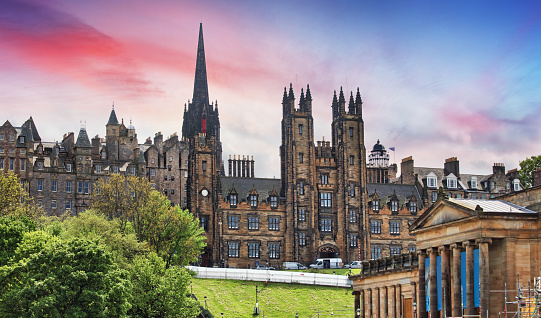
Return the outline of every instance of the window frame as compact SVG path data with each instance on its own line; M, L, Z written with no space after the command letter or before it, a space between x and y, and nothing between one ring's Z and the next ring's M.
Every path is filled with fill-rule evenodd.
M258 242L249 242L247 243L248 253L248 258L259 258L260 252L260 243Z
M370 234L381 234L381 229L382 221L380 220L371 220L370 223Z
M398 220L389 220L389 231L391 235L400 235L400 223L402 223Z
M280 219L280 217L276 216L269 216L268 219L268 227L269 231L279 231Z
M268 246L269 259L279 259L280 257L280 244L275 242L271 242L273 243L269 243Z
M319 206L322 208L332 208L332 193L330 192L320 192L319 201Z
M299 222L305 222L306 220L306 208L304 207L299 207L298 210L298 214L297 218Z
M239 258L239 246L241 244L237 241L229 241L228 244L228 257L231 258Z
M255 215L249 215L248 218L248 230L259 230L259 217Z
M332 218L328 217L324 217L320 218L320 232L332 232Z
M350 210L349 213L349 223L356 223L357 221L357 215L356 210Z
M238 230L239 228L239 224L240 216L238 215L228 215L228 229L233 230Z

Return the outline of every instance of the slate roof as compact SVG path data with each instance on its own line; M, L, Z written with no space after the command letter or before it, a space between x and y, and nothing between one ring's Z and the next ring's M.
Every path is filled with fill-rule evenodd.
M265 199L271 194L274 188L279 193L281 186L281 179L259 178L226 177L223 176L220 178L222 186L222 197L226 198L233 186L238 194L239 200L246 200L250 191L251 191L254 187L259 195L259 201L267 200Z
M75 146L78 147L90 148L92 147L88 136L85 128L81 128L79 132L77 140Z
M528 209L512 203L506 201L500 200L491 200L469 199L460 199L450 198L449 201L456 204L463 206L467 208L475 210L478 206L482 208L484 212L509 213L521 213L536 214L537 212Z
M110 114L110 115L107 125L112 124L119 124L116 114L114 110L114 108L113 108Z
M460 187L465 190L472 191L487 191L482 187L481 181L487 180L485 179L491 175L484 175L466 174L460 173L460 176L457 176L457 182ZM444 168L414 167L414 173L418 175L418 181L423 185L423 180L428 174L433 173L437 176L437 188L442 187L447 190L447 183L443 181L446 180L446 176L444 174ZM477 188L470 188L470 182L472 177L477 177Z
M380 200L380 204L386 204L390 198L394 193L398 198L401 206L407 202L409 202L409 198L414 195L417 201L418 208L422 208L422 202L423 202L417 189L414 185L398 184L394 184L386 183L388 184L378 183L370 183L366 185L369 198L371 198L376 192Z

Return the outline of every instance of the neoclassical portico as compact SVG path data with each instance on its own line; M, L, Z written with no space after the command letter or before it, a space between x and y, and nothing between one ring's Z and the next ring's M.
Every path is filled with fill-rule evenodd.
M505 300L502 291L507 286L516 286L518 274L522 286L527 286L529 280L536 276L536 260L541 259L540 236L541 228L538 213L503 201L463 199L443 199L438 201L411 225L410 230L417 238L417 251L412 258L412 262L400 267L388 267L389 260L381 259L363 263L363 273L352 277L354 282L355 306L361 309L360 317L415 317L423 318L446 317L457 317L465 315L481 315L481 317L497 317L504 309ZM508 288L507 299L514 299L516 295L514 288Z

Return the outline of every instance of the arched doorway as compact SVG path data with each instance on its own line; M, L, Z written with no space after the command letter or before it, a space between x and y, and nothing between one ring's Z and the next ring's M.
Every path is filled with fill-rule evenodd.
M340 254L338 248L335 246L330 245L321 246L318 252L318 258L339 258L340 256L339 257Z

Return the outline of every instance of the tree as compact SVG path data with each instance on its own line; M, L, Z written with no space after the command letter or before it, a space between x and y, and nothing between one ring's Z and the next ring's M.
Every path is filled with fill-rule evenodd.
M30 217L36 219L45 214L44 211L34 203L33 199L28 194L21 186L18 176L9 171L0 170L0 216L13 215L25 215Z
M128 221L133 218L135 213L146 204L150 194L153 190L148 180L132 176L123 176L119 174L114 174L107 179L100 179L96 182L95 189L92 196L92 208L104 214L110 218L119 218L122 232L124 231Z
M76 239L71 240L54 241L49 244L39 253L33 253L25 260L0 268L0 286L7 286L0 296L0 316L6 317L124 317L130 306L131 286L127 278L127 272L119 269L113 262L110 254L103 247L92 241Z
M196 317L199 311L197 300L187 297L188 291L188 287L191 278L186 269L176 266L166 268L165 262L158 256L154 253L150 253L147 257L138 256L134 261L130 273L129 278L133 286L132 292L133 298L133 305L128 314L133 317Z
M168 199L163 195L156 191L152 191L149 200L137 213L133 221L133 227L139 239L147 241L154 251L166 261L167 267L174 264L179 265L187 265L191 262L194 262L201 253L203 248L206 246L204 233L203 229L199 227L198 219L193 216L188 210L183 210L177 206L173 207Z
M534 183L534 175L537 169L541 168L541 155L537 156L533 156L524 160L519 163L521 168L519 172L519 178L522 185L526 188L532 187Z
M0 217L0 266L7 265L9 262L13 254L23 239L25 233L33 231L37 228L36 222L25 216L18 217L12 216Z

